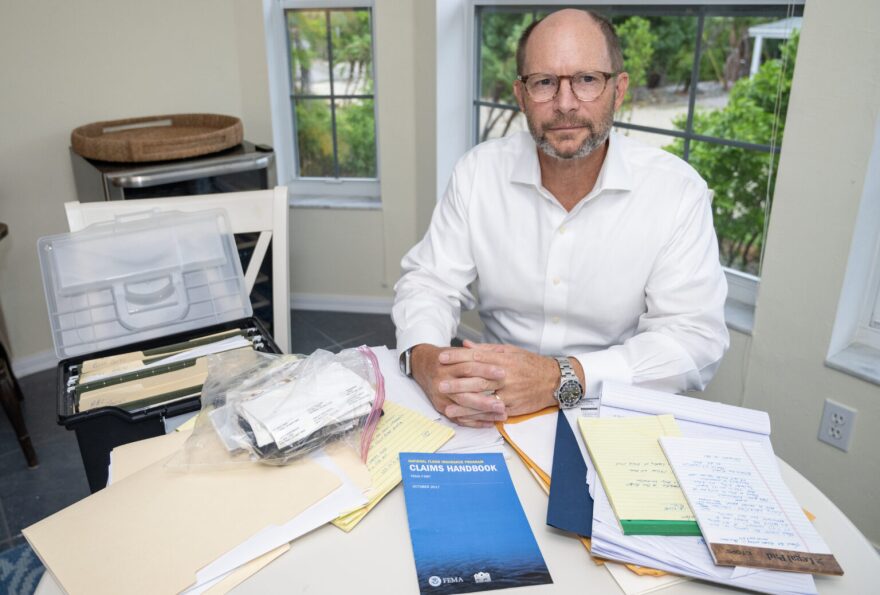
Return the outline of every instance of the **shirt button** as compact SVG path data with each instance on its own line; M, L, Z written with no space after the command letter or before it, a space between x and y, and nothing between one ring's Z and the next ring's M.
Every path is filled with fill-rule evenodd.
M555 316L551 319L553 323L553 324L557 324L560 322L560 318L559 316Z
M566 227L567 226L563 225L559 227L558 232L561 235L565 234L566 230Z
M552 280L553 285L559 285L561 281L562 280L558 277L554 277Z

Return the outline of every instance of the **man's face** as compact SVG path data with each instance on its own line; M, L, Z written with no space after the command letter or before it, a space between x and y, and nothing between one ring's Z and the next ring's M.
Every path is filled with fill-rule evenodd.
M609 79L602 94L592 102L581 102L573 93L568 78L562 79L555 99L541 103L532 101L521 82L516 82L514 90L521 108L526 117L531 134L540 150L550 157L567 160L585 157L604 144L611 130L614 112L619 106L625 94L628 81L626 74ZM527 45L523 75L537 73L563 75L589 71L612 71L606 43L599 27L584 13L577 11L563 11L550 16L533 31Z

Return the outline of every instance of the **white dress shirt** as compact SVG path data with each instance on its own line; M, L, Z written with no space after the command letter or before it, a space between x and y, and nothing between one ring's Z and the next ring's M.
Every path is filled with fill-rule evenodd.
M603 379L673 391L704 388L716 370L729 342L723 311L728 286L720 265L707 185L694 169L673 155L613 133L597 182L591 192L568 213L542 184L536 145L527 131L477 145L459 160L424 238L404 256L392 314L397 330L398 350L424 343L447 346L457 331L461 308L471 309L478 303L468 286L475 282L486 342L511 344L545 355L576 356L585 370L588 394L594 394Z

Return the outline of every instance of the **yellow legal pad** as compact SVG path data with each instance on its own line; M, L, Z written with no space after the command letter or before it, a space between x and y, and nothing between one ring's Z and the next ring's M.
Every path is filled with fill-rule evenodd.
M578 418L580 430L613 509L626 535L700 535L699 527L658 441L659 436L681 436L673 415L618 418Z
M435 452L454 435L454 431L448 427L430 420L414 411L392 402L386 400L383 407L384 413L377 427L368 455L367 465L371 479L371 488L367 494L368 504L343 514L333 521L334 525L346 532L350 532L370 510L402 480L399 459L399 452Z

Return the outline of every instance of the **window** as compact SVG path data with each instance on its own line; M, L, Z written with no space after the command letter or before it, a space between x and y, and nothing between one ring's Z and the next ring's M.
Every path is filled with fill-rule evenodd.
M726 269L731 290L729 304L749 310L747 317L732 315L733 327L748 331L751 326L764 239L771 203L803 8L790 3L752 5L682 4L575 5L604 14L615 26L622 43L626 70L630 76L630 91L621 109L615 116L615 131L677 154L696 168L714 191L713 209L722 263ZM516 73L514 50L522 29L559 6L501 6L477 5L475 16L477 82L473 99L473 143L527 129L524 116L519 112L510 87Z
M869 158L844 281L826 362L831 367L851 374L868 381L880 384L880 117L875 124L873 151Z
M267 24L274 135L278 160L279 182L289 185L293 204L329 206L377 206L379 198L373 57L372 11L369 6L345 6L334 0L307 2L284 0L264 0L268 5L269 20Z

